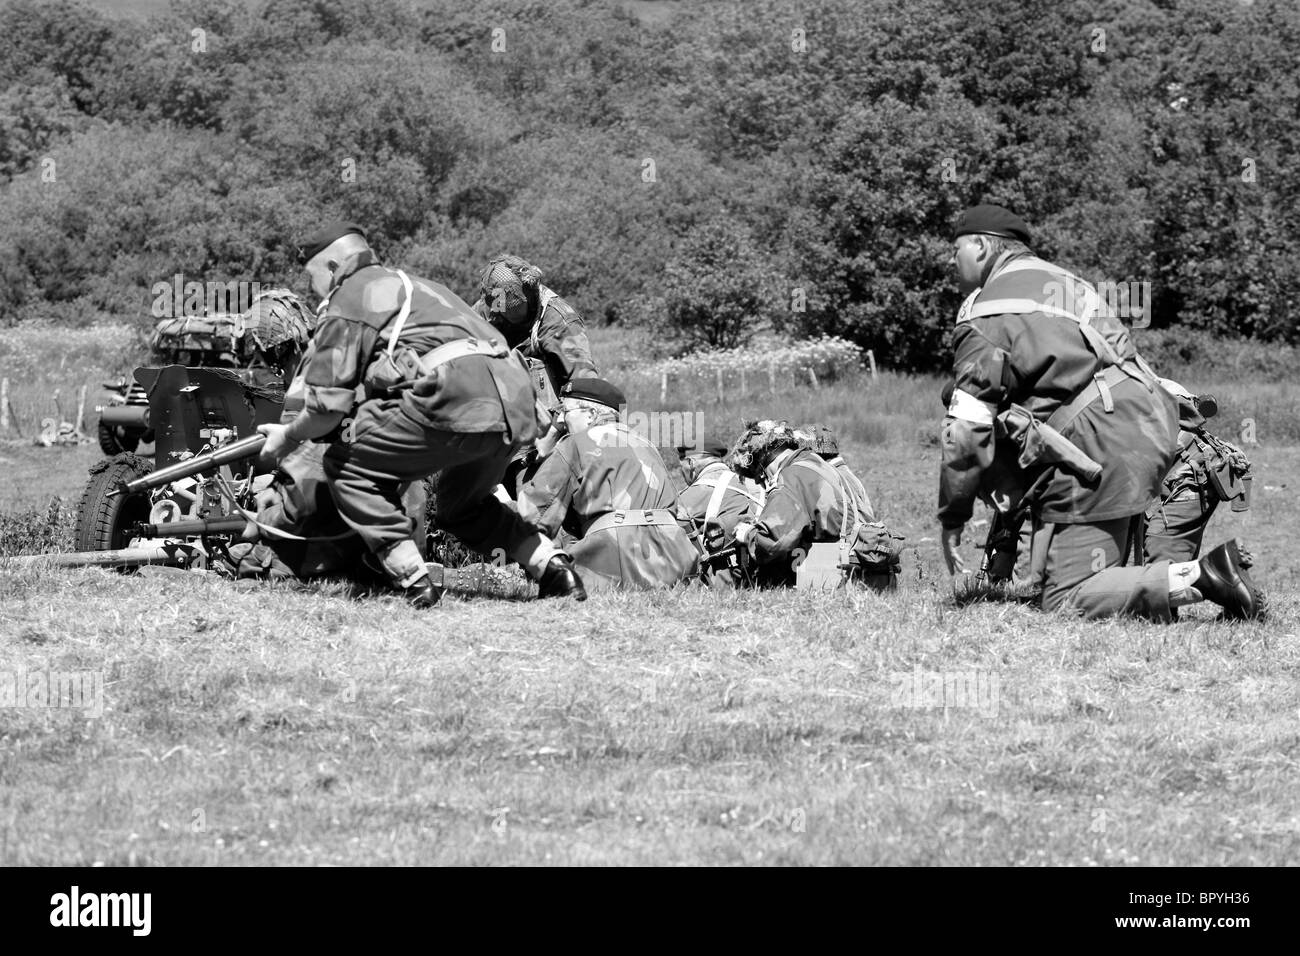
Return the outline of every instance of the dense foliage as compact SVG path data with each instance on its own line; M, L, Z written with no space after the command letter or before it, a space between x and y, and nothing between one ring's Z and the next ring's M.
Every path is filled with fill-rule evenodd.
M1007 203L1031 221L1040 251L1098 280L1150 282L1153 324L1300 342L1291 307L1300 287L1300 95L1294 53L1300 46L1300 6L1292 0L967 0L699 3L496 0L472 7L449 0L389 4L375 0L186 0L147 20L110 17L70 0L9 0L0 17L0 322L132 311L156 281L254 279L266 285L300 281L288 254L290 238L326 216L358 218L387 257L444 280L467 296L484 259L505 250L530 258L590 319L657 326L666 345L736 346L762 325L801 335L844 335L895 368L933 368L957 303L947 228L961 207L980 200Z

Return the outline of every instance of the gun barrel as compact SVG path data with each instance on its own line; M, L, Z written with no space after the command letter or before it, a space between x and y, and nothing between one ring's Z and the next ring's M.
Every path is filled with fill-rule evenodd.
M186 565L191 552L175 546L152 546L146 547L101 551L59 553L40 555L23 555L0 559L20 565L40 564L56 567L136 567L148 565Z
M170 483L220 466L249 458L259 453L266 440L264 435L256 434L221 447L211 452L197 456L157 470L138 479L125 483L122 488L126 493L134 494L165 486Z
M243 517L235 516L215 519L187 519L170 522L144 523L135 526L133 530L136 536L144 538L175 537L214 534L240 534L247 528L247 521Z

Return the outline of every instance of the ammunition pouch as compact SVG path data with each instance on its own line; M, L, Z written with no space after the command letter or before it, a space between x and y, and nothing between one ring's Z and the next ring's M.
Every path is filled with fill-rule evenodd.
M1179 447L1179 462L1165 479L1161 499L1148 510L1148 520L1179 494L1193 489L1199 497L1203 513L1211 511L1221 502L1227 503L1235 513L1249 510L1252 479L1250 462L1239 448L1216 437L1202 428L1187 431Z
M848 567L856 567L864 574L898 574L901 570L901 554L905 537L889 530L882 522L859 524L856 536L852 541L847 543L847 551L843 564Z

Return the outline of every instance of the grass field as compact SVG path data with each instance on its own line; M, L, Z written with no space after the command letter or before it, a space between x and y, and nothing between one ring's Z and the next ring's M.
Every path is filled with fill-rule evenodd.
M701 590L598 597L582 605L450 598L422 615L389 598L355 597L340 583L295 588L240 584L198 575L0 569L0 671L99 675L103 716L45 707L0 707L0 864L558 863L1277 864L1300 860L1300 684L1296 477L1300 452L1283 419L1296 402L1289 385L1187 381L1218 393L1228 420L1257 419L1255 506L1248 518L1217 515L1207 540L1245 534L1275 612L1267 624L1224 624L1200 606L1173 627L1129 621L1089 624L1011 604L954 605L940 565L934 524L938 380L888 376L717 398L710 383L674 382L669 407L702 412L708 428L732 428L743 415L822 419L841 428L853 463L889 521L908 535L904 578L896 595L718 594ZM43 449L0 445L0 514L44 509L52 494L75 498L95 449ZM631 371L645 350L629 336L601 331L593 346L641 409L658 405L658 381ZM78 366L81 379L121 370Z

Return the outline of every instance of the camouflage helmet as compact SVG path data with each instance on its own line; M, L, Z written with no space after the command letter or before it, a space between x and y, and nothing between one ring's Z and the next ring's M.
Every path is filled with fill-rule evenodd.
M493 258L480 276L480 291L489 315L492 319L498 319L520 304L524 304L536 298L538 283L542 274L540 270L517 256L504 255Z
M316 324L316 317L294 293L287 289L275 289L257 294L248 311L237 317L234 330L235 338L248 335L258 350L272 355L284 344L291 343L298 349L304 348Z
M737 441L730 452L729 459L733 468L737 473L756 481L763 481L765 469L782 451L802 447L798 435L785 421L764 420L760 421L745 421L745 432Z
M837 457L840 453L838 442L834 432L826 425L818 423L816 424L807 424L800 426L796 433L800 440L802 446L810 449L825 459Z

